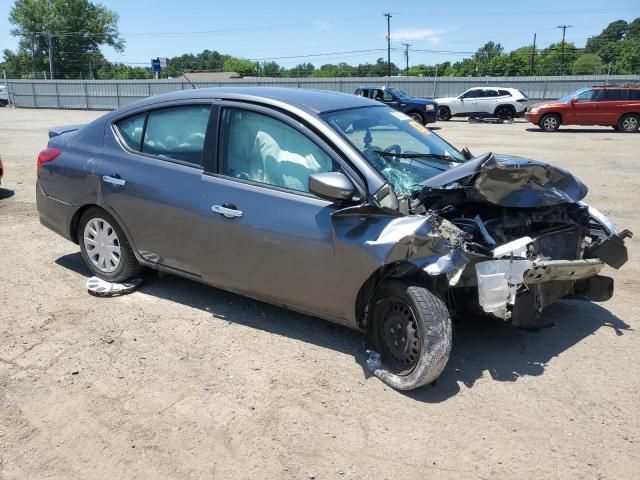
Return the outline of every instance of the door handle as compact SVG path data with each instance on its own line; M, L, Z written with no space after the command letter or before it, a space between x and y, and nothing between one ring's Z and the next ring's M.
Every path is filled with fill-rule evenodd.
M229 204L225 204L223 205L212 205L211 209L213 213L217 213L227 218L239 218L243 216L243 212L237 209L236 209L235 205Z
M104 182L119 186L123 186L127 183L125 180L115 176L110 176L106 175L102 177L102 178Z

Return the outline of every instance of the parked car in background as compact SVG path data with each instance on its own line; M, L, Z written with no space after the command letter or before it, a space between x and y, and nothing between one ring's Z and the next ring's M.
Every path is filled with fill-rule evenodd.
M556 131L562 125L587 125L610 126L621 132L636 132L640 125L640 85L630 86L612 85L614 86L601 86L585 87L555 101L536 104L530 107L524 115L527 120L537 125L543 130L549 132Z
M0 107L4 107L8 105L9 100L8 95L8 90L6 86L4 85L0 85Z
M77 245L90 272L107 281L122 281L138 274L143 266L166 271L363 331L371 348L380 353L382 364L371 358L371 372L392 387L406 391L432 382L445 368L452 346L451 315L466 315L472 310L499 318L521 327L538 328L545 324L544 307L561 298L605 301L613 295L613 279L599 274L606 264L618 269L627 261L626 230L619 232L605 216L582 202L588 188L566 170L538 161L490 153L470 158L423 125L387 106L359 96L317 90L242 87L188 90L154 96L108 113L86 125L51 129L48 147L38 155L36 196L40 222Z
M455 116L486 116L499 118L503 120L509 120L523 115L529 100L527 95L520 90L512 88L494 87L479 87L470 89L458 96L454 97L437 98L438 108L438 119L446 121Z
M437 114L438 104L431 99L411 97L401 90L395 87L379 86L363 86L356 89L355 94L381 102L389 106L406 114L423 125L437 121Z

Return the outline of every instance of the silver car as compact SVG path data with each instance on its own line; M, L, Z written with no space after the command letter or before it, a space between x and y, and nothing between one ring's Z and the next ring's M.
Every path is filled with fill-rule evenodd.
M106 281L121 281L137 275L142 267L162 270L361 330L374 353L369 366L375 375L394 388L409 390L433 381L444 370L452 345L452 317L474 313L496 316L519 327L540 328L546 324L543 308L562 297L606 301L613 293L613 279L598 274L607 264L617 269L628 259L624 240L631 232L619 232L601 213L581 202L588 189L567 171L536 161L490 153L474 157L467 150L459 151L436 134L404 114L372 100L352 95L297 89L259 88L227 88L184 91L152 97L109 113L86 125L51 129L48 147L38 157L37 205L42 224L79 245L84 260L93 273Z

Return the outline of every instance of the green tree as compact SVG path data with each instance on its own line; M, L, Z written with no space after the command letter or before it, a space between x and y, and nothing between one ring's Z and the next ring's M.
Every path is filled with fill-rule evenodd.
M32 55L32 70L36 72L48 70L49 39L51 39L54 77L77 78L82 74L88 76L90 69L90 60L93 55L100 53L100 46L109 46L118 51L124 51L124 42L118 33L118 15L102 5L93 3L87 0L16 0L9 16L10 23L15 27L10 32L19 38L17 55Z
M583 53L578 56L573 63L572 68L572 75L590 75L603 73L604 68L604 64L601 58L597 54L591 53Z
M613 22L612 22L598 35L588 38L586 43L585 50L586 53L599 53L600 49L604 47L607 44L616 42L623 39L627 30L628 25L626 21L622 20L618 20Z
M573 43L565 43L564 48L564 55L561 43L557 43L551 45L540 52L537 64L536 73L540 75L562 75L571 72L571 66L577 55L577 49Z
M618 74L640 74L640 37L626 39L619 43L618 51L618 55L613 67L612 71Z
M224 60L223 65L223 71L228 72L234 72L238 73L243 76L251 76L256 74L256 65L251 60L247 59L233 57L229 57Z

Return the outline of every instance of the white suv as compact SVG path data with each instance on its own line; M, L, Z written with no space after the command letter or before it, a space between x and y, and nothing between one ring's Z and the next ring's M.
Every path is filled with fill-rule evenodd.
M8 93L7 89L4 85L0 85L0 107L5 107L8 103Z
M506 120L523 115L529 99L527 95L518 89L497 87L477 87L468 90L456 97L437 98L436 101L439 105L438 120L448 120L454 116L491 116Z

